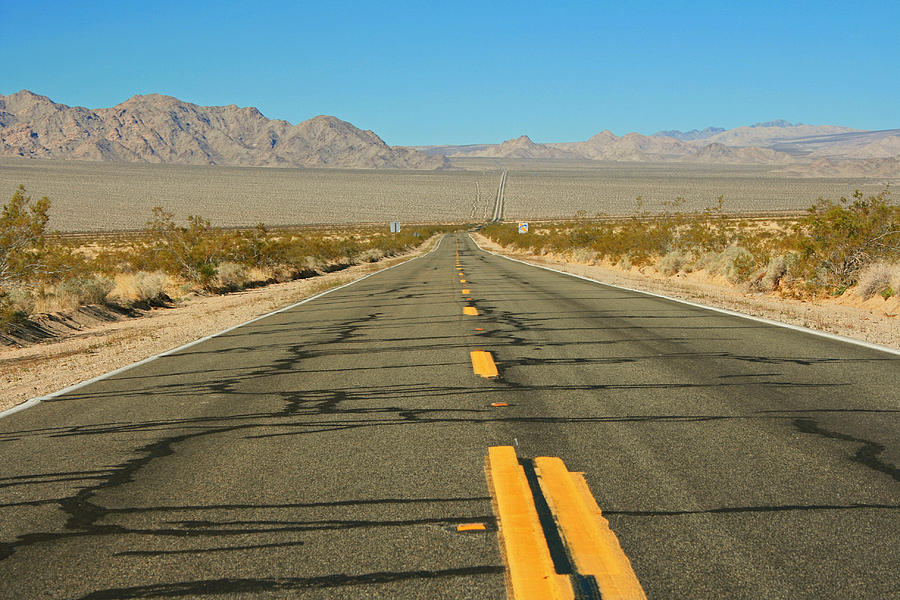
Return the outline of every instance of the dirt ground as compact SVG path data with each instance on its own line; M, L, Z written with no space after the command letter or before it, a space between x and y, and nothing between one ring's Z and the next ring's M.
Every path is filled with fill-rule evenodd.
M0 347L0 412L32 398L45 395L250 320L375 271L389 267L423 254L433 248L436 242L434 237L412 253L309 278L218 296L196 296L169 308L156 308L145 311L133 311L130 317L96 307L87 307L74 313L47 315L37 321L43 329L53 335L48 341Z
M861 340L900 349L900 297L893 297L886 300L877 295L865 301L851 289L839 297L807 301L785 298L774 294L746 293L730 284L723 278L711 277L703 271L666 277L651 268L623 270L606 265L589 265L567 261L564 257L536 255L509 251L475 232L473 236L482 248L535 264L545 266L619 286L657 293L705 305L721 308Z

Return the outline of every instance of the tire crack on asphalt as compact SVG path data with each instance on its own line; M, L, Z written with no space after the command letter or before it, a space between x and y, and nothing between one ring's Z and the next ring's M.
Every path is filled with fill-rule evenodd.
M793 419L794 427L802 433L818 435L827 438L858 443L863 445L857 451L852 459L870 468L888 475L900 482L900 469L891 463L885 462L879 458L885 449L884 445L868 440L837 432L827 430L819 426L815 419Z
M202 595L223 595L271 592L290 590L312 589L379 584L416 580L484 575L503 574L506 569L501 565L485 565L471 567L440 570L426 570L395 572L376 572L359 575L338 574L316 577L298 578L228 578L156 584L123 588L113 588L95 592L82 596L80 600L106 600L136 598L175 597Z

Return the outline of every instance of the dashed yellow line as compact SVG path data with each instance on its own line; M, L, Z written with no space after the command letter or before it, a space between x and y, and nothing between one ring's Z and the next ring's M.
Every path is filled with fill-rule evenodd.
M475 374L485 378L492 378L498 376L498 371L496 365L490 352L480 350L470 351L470 356L472 363L473 370Z

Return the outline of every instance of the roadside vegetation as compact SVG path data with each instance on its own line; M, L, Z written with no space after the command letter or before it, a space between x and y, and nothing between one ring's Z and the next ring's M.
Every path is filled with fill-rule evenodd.
M531 225L531 233L519 234L514 223L491 224L481 230L486 237L507 248L540 255L554 254L575 262L610 264L626 270L633 268L655 268L661 275L672 276L699 271L724 278L732 285L745 287L748 291L777 292L786 296L806 298L829 294L838 296L853 286L864 299L878 294L885 298L900 294L900 206L892 204L888 189L869 197L860 192L836 201L820 199L801 216L754 219L728 216L721 196L717 205L695 214L681 211L682 201L678 198L657 215L639 210L628 219L589 218L582 212L573 221Z
M452 228L443 226L408 227L396 234L387 233L386 227L359 227L320 229L269 229L261 224L246 230L223 229L196 215L180 224L171 213L155 207L143 231L111 235L63 236L46 230L51 206L49 198L32 199L20 185L0 213L0 331L36 313L72 310L84 305L112 303L122 306L146 307L164 304L189 293L220 294L271 283L309 277L408 252L435 234Z

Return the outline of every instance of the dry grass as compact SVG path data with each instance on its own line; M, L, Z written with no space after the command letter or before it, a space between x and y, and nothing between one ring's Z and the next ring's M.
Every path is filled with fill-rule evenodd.
M110 297L124 303L153 301L164 294L173 295L177 292L174 282L170 282L168 275L160 271L151 272L139 271L134 273L121 273L114 276L115 286L110 293Z
M868 299L879 293L885 298L900 294L900 263L877 262L868 266L860 272L859 283L856 289L857 294L864 299Z

